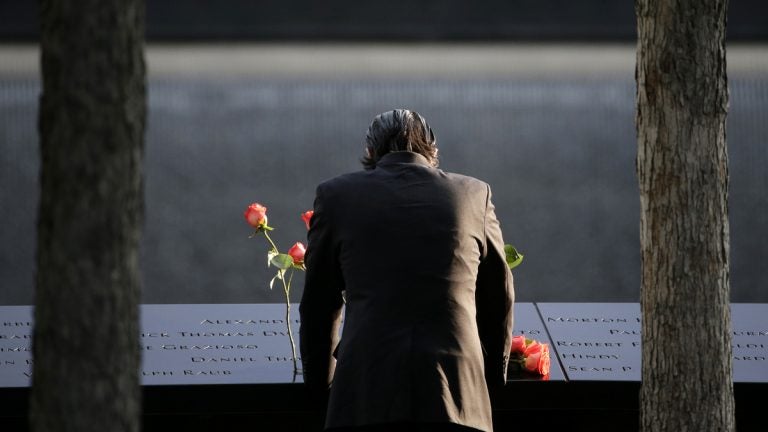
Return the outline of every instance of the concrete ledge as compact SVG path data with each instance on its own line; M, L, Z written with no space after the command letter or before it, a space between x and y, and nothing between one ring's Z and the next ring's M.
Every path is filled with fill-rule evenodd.
M146 51L149 75L153 77L209 77L213 78L246 77L314 79L450 78L495 78L528 77L566 78L600 76L634 76L636 45L623 43L589 44L582 43L566 44L527 43L399 44L333 44L279 43L247 44L149 44ZM768 44L733 44L728 47L728 72L731 77L737 77L768 74ZM39 74L39 50L36 45L26 44L0 45L0 77L18 76L23 77Z

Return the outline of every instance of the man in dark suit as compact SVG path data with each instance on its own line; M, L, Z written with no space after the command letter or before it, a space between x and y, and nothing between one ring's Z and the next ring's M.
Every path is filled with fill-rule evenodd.
M306 387L321 401L330 388L325 427L334 430L492 431L490 395L504 385L511 340L514 294L512 276L505 261L504 244L487 183L468 177L437 170L437 148L433 132L420 114L407 110L395 110L376 116L368 131L364 171L342 175L319 185L308 237L306 281L300 307L301 321L300 344ZM339 342L342 308L346 304L343 334Z

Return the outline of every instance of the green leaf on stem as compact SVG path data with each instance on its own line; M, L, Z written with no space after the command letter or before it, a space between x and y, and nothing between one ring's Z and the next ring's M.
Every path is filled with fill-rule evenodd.
M524 360L523 360L519 358L511 358L508 363L508 372L511 373L517 373L525 371L524 366Z
M506 258L507 263L510 269L513 269L521 263L523 259L523 255L518 252L513 246L509 244L505 244L504 248L505 252Z
M278 251L274 249L270 249L268 252L267 261L268 268L273 258L279 254L279 252Z
M286 254L281 254L279 253L270 259L270 264L274 266L283 271L289 268L293 265L293 259L290 255Z

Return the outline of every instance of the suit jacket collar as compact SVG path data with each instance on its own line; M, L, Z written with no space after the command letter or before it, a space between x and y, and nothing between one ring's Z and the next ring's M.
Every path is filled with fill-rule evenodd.
M397 164L416 164L431 167L431 165L425 157L418 153L405 151L399 151L395 152L391 152L384 155L377 163L377 167L382 167L391 166Z

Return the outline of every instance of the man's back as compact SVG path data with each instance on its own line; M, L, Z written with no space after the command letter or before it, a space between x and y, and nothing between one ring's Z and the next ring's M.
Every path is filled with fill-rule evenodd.
M477 319L478 311L501 327L512 323L503 308L484 302L497 300L499 306L511 303L511 276L503 262L503 245L486 184L470 177L446 173L428 165L425 159L415 153L397 152L385 155L373 170L341 176L318 186L319 219L310 232L310 249L307 254L308 276L306 289L312 290L315 283L330 283L313 273L313 253L333 254L338 268L346 299L345 327L337 352L338 361L330 398L327 426L331 427L394 422L452 422L484 430L491 429L490 406L484 371L484 359ZM494 282L477 288L481 262L489 258L492 264L482 276ZM493 308L500 312L491 317Z
M367 171L339 176L318 186L305 260L307 271L301 305L301 351L305 385L319 401L325 398L330 384L326 427L365 431L372 425L401 430L453 431L466 427L487 431L492 430L490 392L504 384L511 340L514 295L512 278L504 256L504 244L488 186L479 180L438 170L436 137L424 118L414 111L399 109L377 115L367 130L365 153L362 162ZM345 327L340 342L338 338L343 304L342 291L346 299Z

